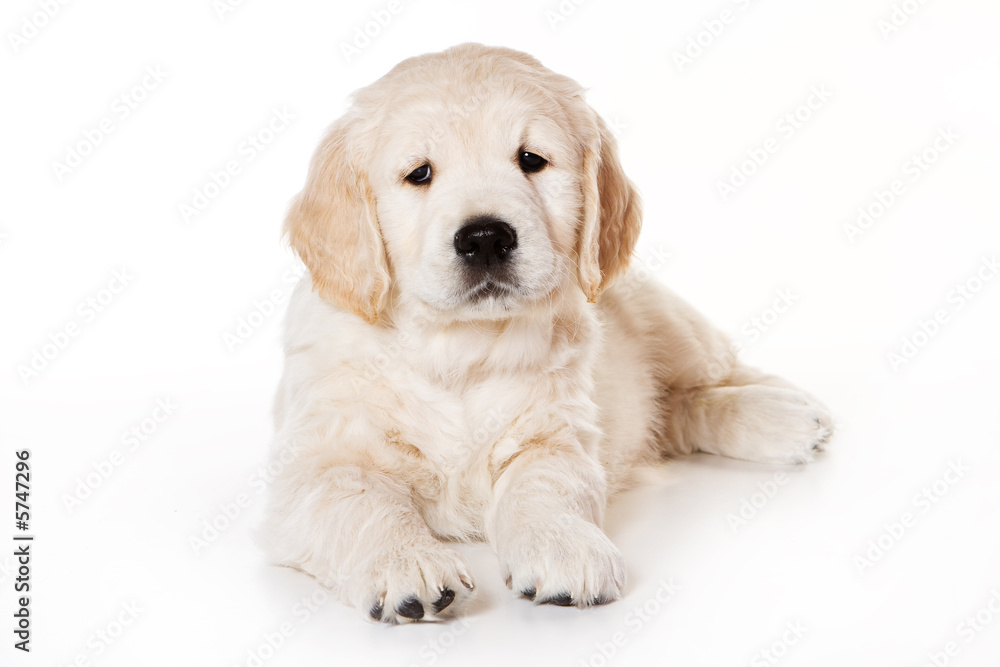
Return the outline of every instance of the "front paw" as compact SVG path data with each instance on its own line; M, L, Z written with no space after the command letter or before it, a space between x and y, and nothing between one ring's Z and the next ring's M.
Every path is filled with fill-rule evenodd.
M520 595L537 603L580 607L603 604L620 599L625 580L625 565L620 552L605 534L593 523L572 515L562 515L558 520L527 523L510 532L498 545L498 554L507 586Z
M472 596L474 585L466 563L457 552L439 543L430 543L425 545L401 545L390 547L367 562L358 575L350 578L350 602L371 620L393 624L407 623L424 620L438 620L457 615L462 607Z

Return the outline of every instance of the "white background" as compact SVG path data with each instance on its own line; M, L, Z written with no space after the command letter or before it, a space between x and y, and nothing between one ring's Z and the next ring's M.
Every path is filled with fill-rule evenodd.
M1000 281L983 262L1000 254L1000 53L1000 6L984 1L909 2L899 29L883 34L896 0L646 3L587 0L578 6L551 1L486 3L408 0L350 61L341 50L388 2L247 2L221 15L212 2L72 2L45 18L38 2L15 0L3 8L0 239L0 507L0 632L2 665L254 665L330 665L533 664L556 665L859 665L994 665L1000 652L1000 391ZM309 156L354 89L374 81L402 58L473 40L523 49L588 87L591 104L618 129L623 162L645 197L645 228L637 257L744 346L743 358L793 379L828 402L840 426L829 452L812 466L784 470L700 455L672 465L671 479L632 491L612 504L606 528L627 557L630 579L622 602L591 610L538 607L511 597L487 546L464 546L482 595L465 621L397 627L374 625L332 600L307 614L297 604L318 591L306 575L265 565L249 534L262 506L255 477L268 448L270 400L281 369L279 325L295 262L278 237L284 208L303 183ZM32 471L32 653L13 651L13 451L30 447ZM717 186L771 137L777 149L724 201ZM232 159L241 170L187 221L180 210ZM901 194L852 240L844 228L896 180ZM107 118L112 130L67 174L56 166ZM889 359L939 310L944 319L896 369ZM295 116L279 133L263 132L277 108ZM259 325L236 345L225 342L248 317ZM785 313L768 312L782 289L794 296ZM704 44L689 64L676 62L691 40ZM791 137L778 123L796 111L803 120ZM177 405L161 422L152 421L158 399ZM958 136L942 152L931 148L942 129ZM258 134L269 142L251 157L243 142ZM122 269L130 278L118 294L104 291ZM912 177L913 159L927 150L932 163ZM814 87L829 90L829 99L805 108ZM122 438L133 428L148 430L133 449ZM970 300L956 296L959 285L979 289ZM123 93L136 107L123 118ZM87 299L106 301L91 315Z

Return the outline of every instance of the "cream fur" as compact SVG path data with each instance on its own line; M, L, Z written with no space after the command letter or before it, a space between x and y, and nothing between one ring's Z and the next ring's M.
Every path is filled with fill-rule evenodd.
M675 295L656 285L614 280L625 272L640 228L640 201L619 163L614 141L576 83L547 70L531 57L511 50L468 44L406 61L355 96L353 108L333 126L313 159L305 188L289 211L285 232L313 276L296 290L288 311L285 338L286 367L276 399L275 476L260 537L271 560L311 574L368 617L388 622L443 618L459 612L474 592L473 575L447 540L486 540L494 547L509 588L538 602L583 606L618 600L625 582L623 557L599 528L608 496L627 485L633 470L671 455L700 451L781 464L809 461L831 433L831 420L821 403L779 379L746 367L730 356L727 339ZM471 301L463 296L462 272L451 241L464 219L483 213L501 217L517 230L515 292ZM526 176L516 165L519 150L533 151L550 161L544 170ZM430 186L407 184L405 175L425 161L433 166Z

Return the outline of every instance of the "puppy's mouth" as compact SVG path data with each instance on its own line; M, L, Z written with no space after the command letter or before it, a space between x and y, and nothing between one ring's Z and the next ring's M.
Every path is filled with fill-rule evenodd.
M518 292L514 286L501 282L493 280L486 280L470 290L465 297L466 301L477 302L489 299L493 299L497 300L512 296Z

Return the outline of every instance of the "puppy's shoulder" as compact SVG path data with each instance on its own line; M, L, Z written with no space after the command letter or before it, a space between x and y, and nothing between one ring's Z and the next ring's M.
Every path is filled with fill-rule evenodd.
M284 346L286 357L308 352L329 358L348 357L357 344L371 339L372 327L356 315L343 311L320 297L312 287L310 278L306 275L292 291L284 323Z

